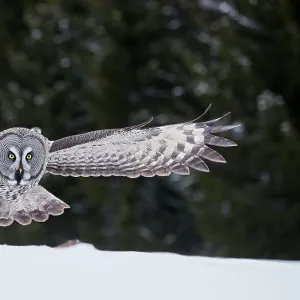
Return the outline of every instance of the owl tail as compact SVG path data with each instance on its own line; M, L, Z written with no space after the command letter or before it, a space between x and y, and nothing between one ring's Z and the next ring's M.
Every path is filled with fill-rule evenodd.
M69 208L69 205L59 199L42 187L38 185L27 192L25 196L20 197L10 204L6 214L0 214L0 226L5 227L11 225L15 221L22 225L29 225L33 220L39 222L45 222L49 217L50 214L55 216L63 214L65 208Z

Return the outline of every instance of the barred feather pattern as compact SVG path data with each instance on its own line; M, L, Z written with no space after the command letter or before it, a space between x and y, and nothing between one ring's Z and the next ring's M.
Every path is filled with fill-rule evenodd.
M56 175L79 177L77 176L126 176L132 178L140 176L151 177L156 175L161 176L167 176L173 173L184 175L190 174L190 168L205 172L210 171L205 161L206 160L219 163L226 163L225 159L216 151L209 146L229 147L236 146L236 143L226 138L214 135L214 134L230 130L239 125L223 125L223 119L227 114L222 117L205 122L196 122L196 120L190 122L143 129L139 125L131 129L111 131L107 134L101 130L101 137L95 133L94 137L91 141L83 142L84 138L80 134L80 139L76 145L76 136L72 137L72 142L70 146L67 138L59 140L59 145L53 142L52 149L57 150L49 153L49 158L46 171Z
M33 220L39 222L45 222L49 217L50 214L55 216L63 214L65 208L66 209L70 207L64 202L56 197L41 186L37 185L31 189L25 194L20 194L20 196L14 200L10 199L4 199L0 198L0 227L6 227L11 225L15 221L22 225L29 225Z

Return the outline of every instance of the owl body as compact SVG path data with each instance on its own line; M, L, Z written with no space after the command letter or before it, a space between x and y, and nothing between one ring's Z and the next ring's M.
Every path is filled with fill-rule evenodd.
M18 127L5 130L0 133L0 226L9 226L15 221L23 225L28 225L34 220L40 222L46 221L50 215L61 215L69 206L39 185L42 176L47 172L56 175L79 177L100 176L126 176L132 178L140 176L150 177L155 176L167 176L174 172L183 175L190 175L190 168L206 172L210 170L204 160L224 163L225 159L209 146L217 146L226 147L237 146L234 142L213 134L233 129L239 125L223 125L223 117L205 122L198 122L194 121L177 124L148 128L143 128L149 121L139 125L117 129L99 130L63 138L55 141L51 141L43 135L40 130L36 128L30 129Z

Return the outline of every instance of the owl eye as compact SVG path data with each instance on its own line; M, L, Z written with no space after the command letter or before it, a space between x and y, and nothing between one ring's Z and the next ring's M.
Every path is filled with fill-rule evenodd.
M8 157L10 160L15 160L16 159L15 154L14 154L11 152L9 152Z
M28 153L26 156L26 160L28 161L32 159L32 153Z

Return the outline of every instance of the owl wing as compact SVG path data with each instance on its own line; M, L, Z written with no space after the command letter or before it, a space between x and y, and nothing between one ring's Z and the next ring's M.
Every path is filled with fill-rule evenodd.
M12 202L9 202L0 198L0 226L5 227L11 225L15 221L22 225L26 225L30 224L33 220L39 222L45 222L49 217L50 214L55 216L63 214L65 208L69 208L69 206L42 187L38 185L34 187L25 194L19 197Z
M184 123L141 129L149 122L132 127L121 129L96 131L84 134L67 137L53 142L50 150L49 159L46 170L54 175L73 176L120 176L135 177L142 176L151 177L155 175L166 176L172 172L188 176L190 167L200 171L210 171L203 159L221 163L226 162L224 158L217 152L209 147L211 145L225 147L237 146L234 142L227 139L213 134L233 129L239 125L223 125L223 119L227 114L222 117L205 122L196 122L196 120Z

